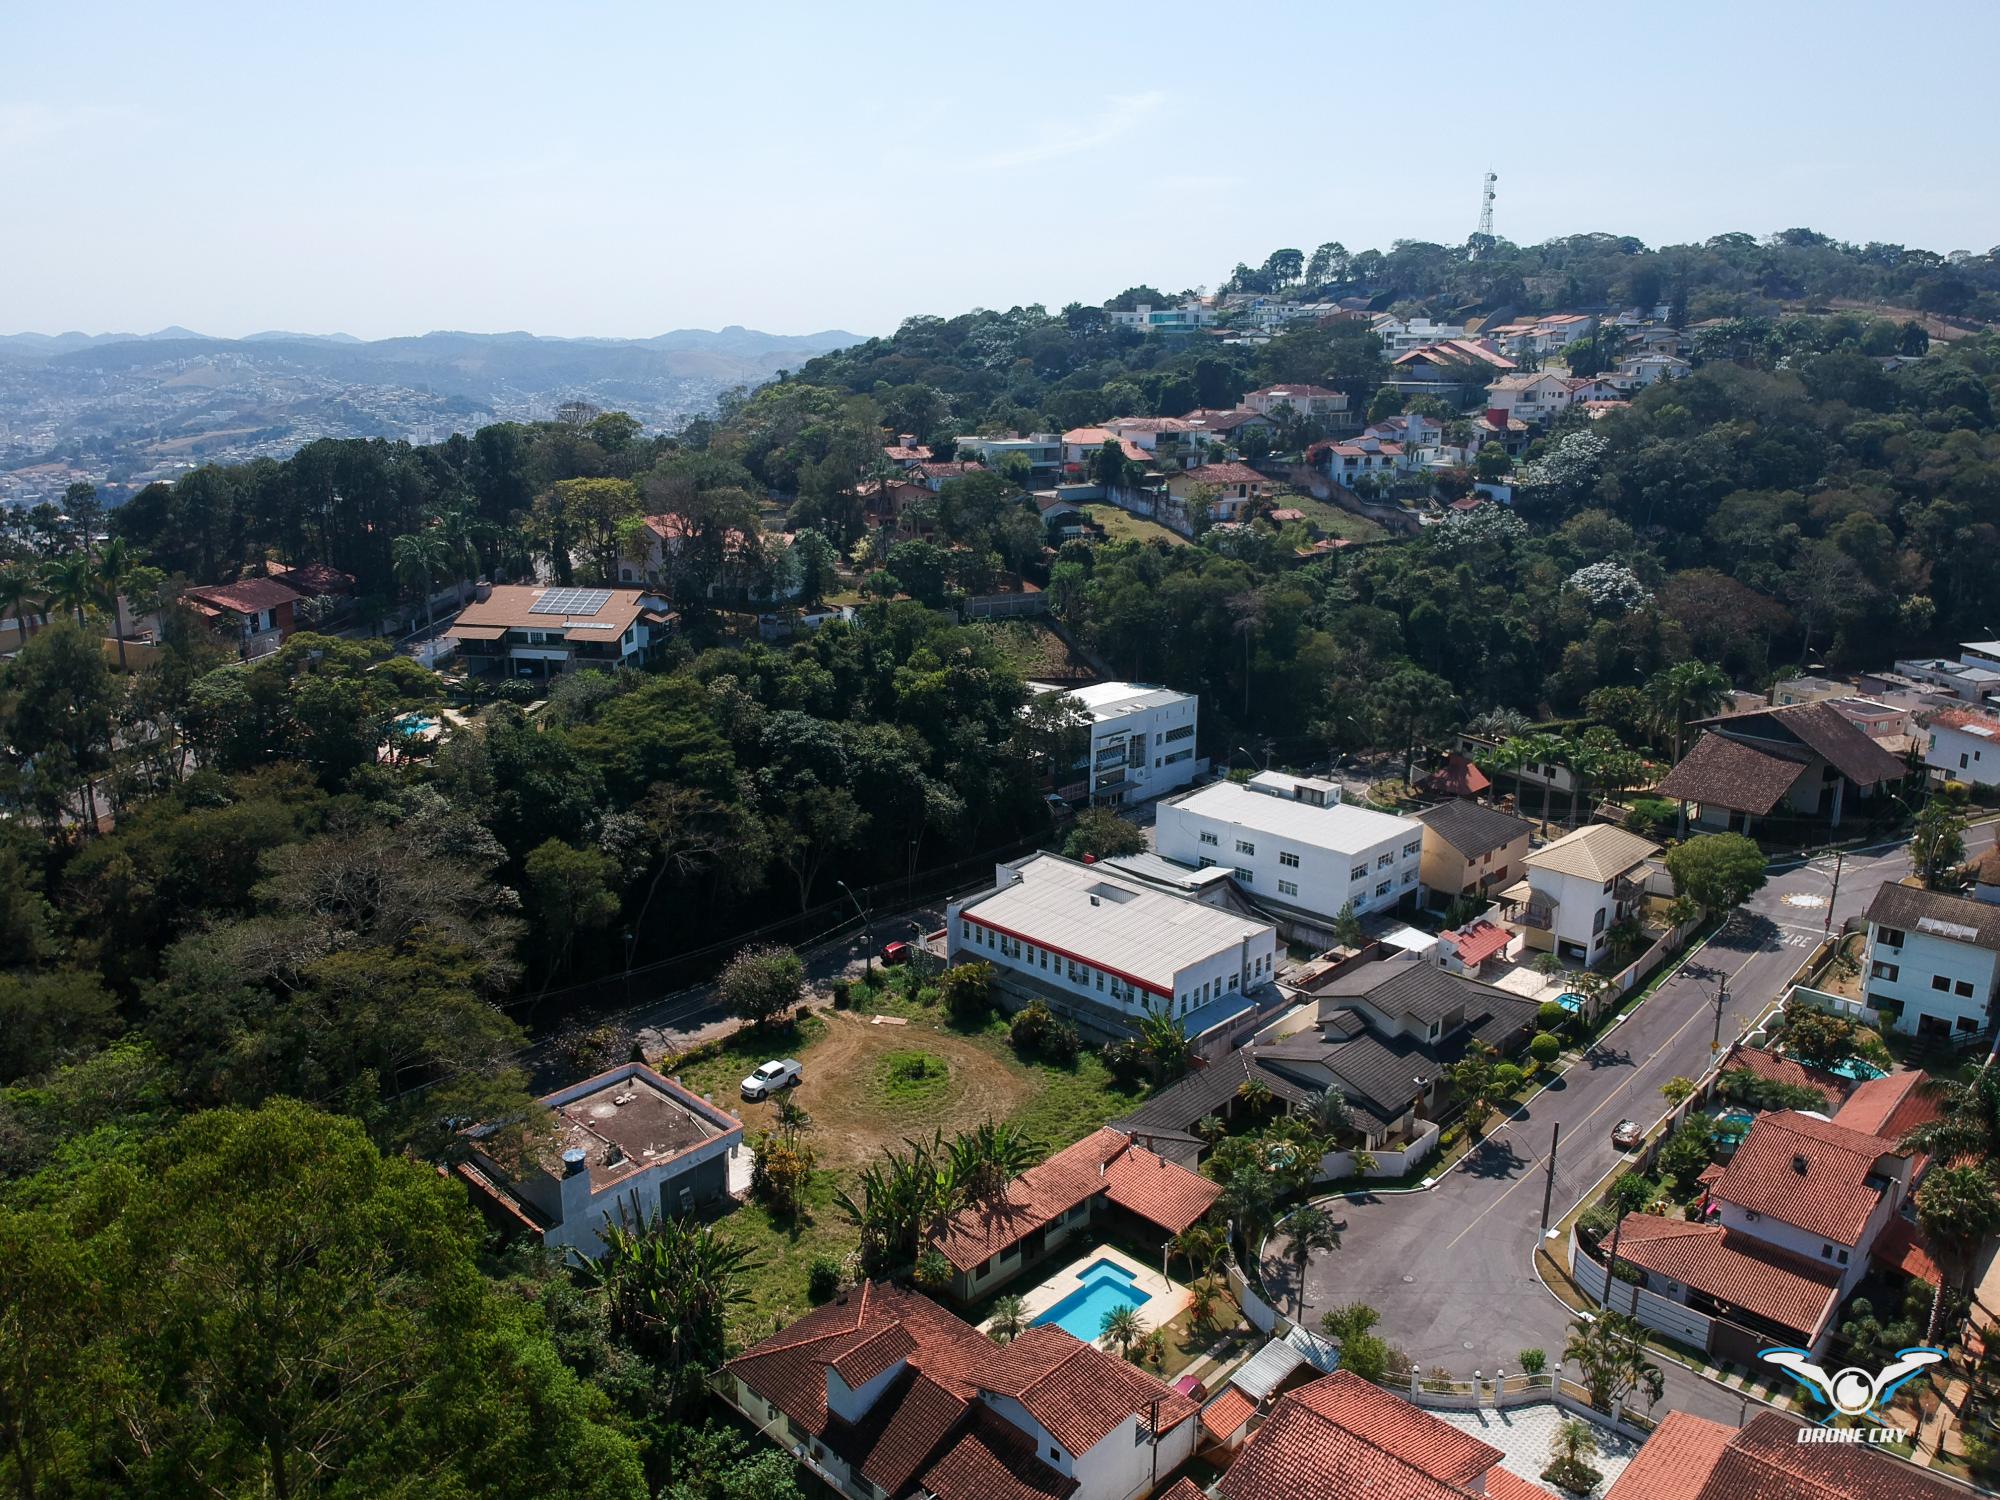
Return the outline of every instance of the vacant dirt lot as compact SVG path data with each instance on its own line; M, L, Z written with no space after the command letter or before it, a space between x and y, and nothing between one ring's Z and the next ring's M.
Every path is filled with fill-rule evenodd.
M941 1128L947 1135L989 1119L1006 1120L1021 1108L1032 1088L1030 1078L972 1042L924 1024L878 1025L849 1012L823 1011L828 1031L800 1054L805 1079L793 1093L797 1103L809 1112L814 1123L813 1142L822 1167L838 1169L872 1159L882 1146ZM883 1062L890 1052L919 1050L943 1061L950 1073L945 1087L914 1109L898 1109L882 1089ZM762 1127L772 1107L738 1102L751 1131Z

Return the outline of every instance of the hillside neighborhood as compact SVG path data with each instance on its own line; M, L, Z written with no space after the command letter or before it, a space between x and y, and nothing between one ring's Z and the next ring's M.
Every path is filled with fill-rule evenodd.
M1995 343L1970 282L1987 272L1789 232L1657 251L1606 235L1523 249L1481 232L1461 248L1280 251L1215 288L926 319L830 350L672 425L589 400L414 446L355 438L10 509L0 564L1 811L0 1330L27 1351L0 1373L0 1472L30 1494L190 1493L222 1400L244 1432L325 1419L377 1465L343 1493L397 1493L396 1457L328 1410L352 1399L457 1475L447 1493L570 1493L879 1500L1586 1500L1944 1499L2000 1477L2000 1069L2000 641L1991 640ZM1920 281L1928 308L1825 294L1855 264ZM264 1447L233 1442L231 1493L282 1493Z

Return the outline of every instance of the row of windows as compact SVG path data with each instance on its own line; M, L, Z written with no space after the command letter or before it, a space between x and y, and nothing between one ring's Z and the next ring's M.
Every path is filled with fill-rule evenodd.
M1974 982L1967 980L1954 980L1945 975L1932 974L1929 986L1936 992L1953 994L1960 998L1973 998L1975 991ZM1900 965L1876 960L1871 967L1871 977L1895 983L1900 977Z
M985 948L1003 957L1020 961L1024 966L1052 972L1081 988L1092 988L1121 1003L1149 1004L1151 992L1116 975L1110 974L1048 949L1001 933L968 919L961 919L961 937L966 943Z

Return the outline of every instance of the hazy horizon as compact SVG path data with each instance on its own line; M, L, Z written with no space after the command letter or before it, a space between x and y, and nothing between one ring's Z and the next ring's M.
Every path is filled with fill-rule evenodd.
M281 329L373 339L452 331L611 339L731 325L777 334L891 332L906 316L1035 303L1098 302L1131 284L1213 287L1237 261L1336 239L1356 250L1404 238L1459 244L1475 225L1481 173L1498 171L1497 232L1521 244L1592 230L1634 235L1653 245L1806 225L1842 239L1982 252L2000 239L2000 204L1971 165L2000 145L2000 117L1973 88L1937 88L1915 107L1871 35L1910 17L1855 3L1711 4L1553 16L1538 32L1511 14L1455 3L1415 17L1278 4L1235 20L1201 5L1093 11L1031 2L995 12L886 5L673 14L642 7L348 7L331 27L315 12L232 5L11 10L0 29L0 195L19 231L0 243L6 322L24 330L144 333L175 324L219 338ZM1924 13L1925 30L1973 58L2000 42L2000 10L1957 2Z

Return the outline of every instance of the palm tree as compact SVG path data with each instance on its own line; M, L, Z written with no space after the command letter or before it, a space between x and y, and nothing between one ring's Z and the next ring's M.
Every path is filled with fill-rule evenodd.
M758 1268L748 1250L716 1235L714 1226L662 1214L645 1223L635 1193L631 1212L619 1203L619 1222L604 1226L605 1253L581 1268L585 1286L606 1300L613 1335L627 1342L665 1374L672 1405L677 1409L702 1392L708 1371L718 1366L727 1352L727 1319L730 1309L749 1299L744 1279Z
M1541 831L1546 835L1553 780L1552 769L1554 765L1566 762L1569 754L1569 742L1560 736L1546 733L1537 733L1520 738L1524 764L1535 764L1542 779L1540 823Z
M1195 1123L1194 1131L1206 1144L1212 1147L1227 1134L1227 1124L1221 1117L1211 1114L1203 1117Z
M67 555L50 564L43 575L50 609L72 610L79 626L84 624L85 609L97 603L99 595L98 579L89 557L81 552Z
M451 566L451 553L442 536L435 529L422 532L399 535L391 542L391 559L394 576L403 588L419 591L424 602L427 633L434 630L432 577Z
M1270 1085L1261 1078L1251 1077L1241 1083L1235 1093L1235 1099L1253 1113L1261 1114L1271 1106L1274 1097Z
M1519 811L1523 793L1520 772L1528 759L1528 737L1524 734L1513 734L1479 757L1493 773L1505 772L1513 775L1515 786L1515 808Z
M1198 1275L1207 1273L1220 1261L1226 1246L1226 1234L1221 1226L1208 1219L1193 1224L1175 1236L1171 1244L1172 1254L1184 1261Z
M125 634L123 627L123 594L137 570L138 562L125 538L113 537L101 550L97 563L97 580L112 610L121 673L128 670Z
M1194 1046L1178 1020L1167 1012L1148 1010L1138 1020L1138 1038L1141 1049L1147 1058L1156 1082L1177 1077L1186 1071Z
M1689 721L1716 713L1729 701L1730 683L1726 674L1714 665L1690 659L1656 673L1644 684L1656 731L1667 736L1675 763L1681 759L1683 734Z
M14 621L17 633L18 643L25 642L29 633L27 615L31 612L31 603L39 598L37 581L27 569L18 565L11 565L0 569L0 619L10 618Z
M2000 1193L1996 1193L1994 1180L1984 1165L1956 1165L1930 1171L1916 1200L1917 1218L1926 1239L1959 1271L1960 1290L1964 1290L1979 1249L2000 1225ZM1934 1297L1926 1342L1936 1343L1943 1304L1943 1285Z
M1214 1275L1204 1275L1188 1284L1189 1310L1192 1321L1196 1327L1207 1328L1212 1325L1215 1309L1223 1294L1223 1286Z
M1299 1314L1303 1314L1305 1269L1312 1254L1316 1252L1330 1252L1341 1248L1341 1238L1334 1220L1326 1210L1315 1204L1306 1204L1295 1210L1286 1221L1291 1237L1291 1254L1295 1267L1296 1303Z
M1275 1216L1276 1191L1268 1174L1256 1165L1245 1165L1232 1174L1222 1185L1222 1191L1217 1201L1225 1216L1242 1236L1246 1252L1257 1249Z
M1314 1095L1297 1108L1298 1115L1307 1122L1330 1151L1333 1142L1353 1129L1353 1111L1343 1094L1338 1089L1326 1089Z
M988 1121L955 1136L943 1152L956 1208L967 1202L990 1200L1003 1194L1009 1181L1042 1160L1042 1147L1015 1125Z
M1146 1336L1146 1326L1132 1304L1121 1304L1104 1313L1099 1330L1099 1340L1110 1342L1121 1356L1129 1356L1133 1346Z
M1923 1092L1939 1106L1937 1116L1909 1132L1900 1143L1902 1150L1925 1153L1942 1161L1969 1159L1992 1162L2000 1159L2000 1071L1988 1063L1964 1083L1936 1077L1923 1084Z
M999 1343L1009 1342L1018 1336L1028 1325L1022 1297L1013 1293L998 1298L993 1304L988 1327L989 1337Z

